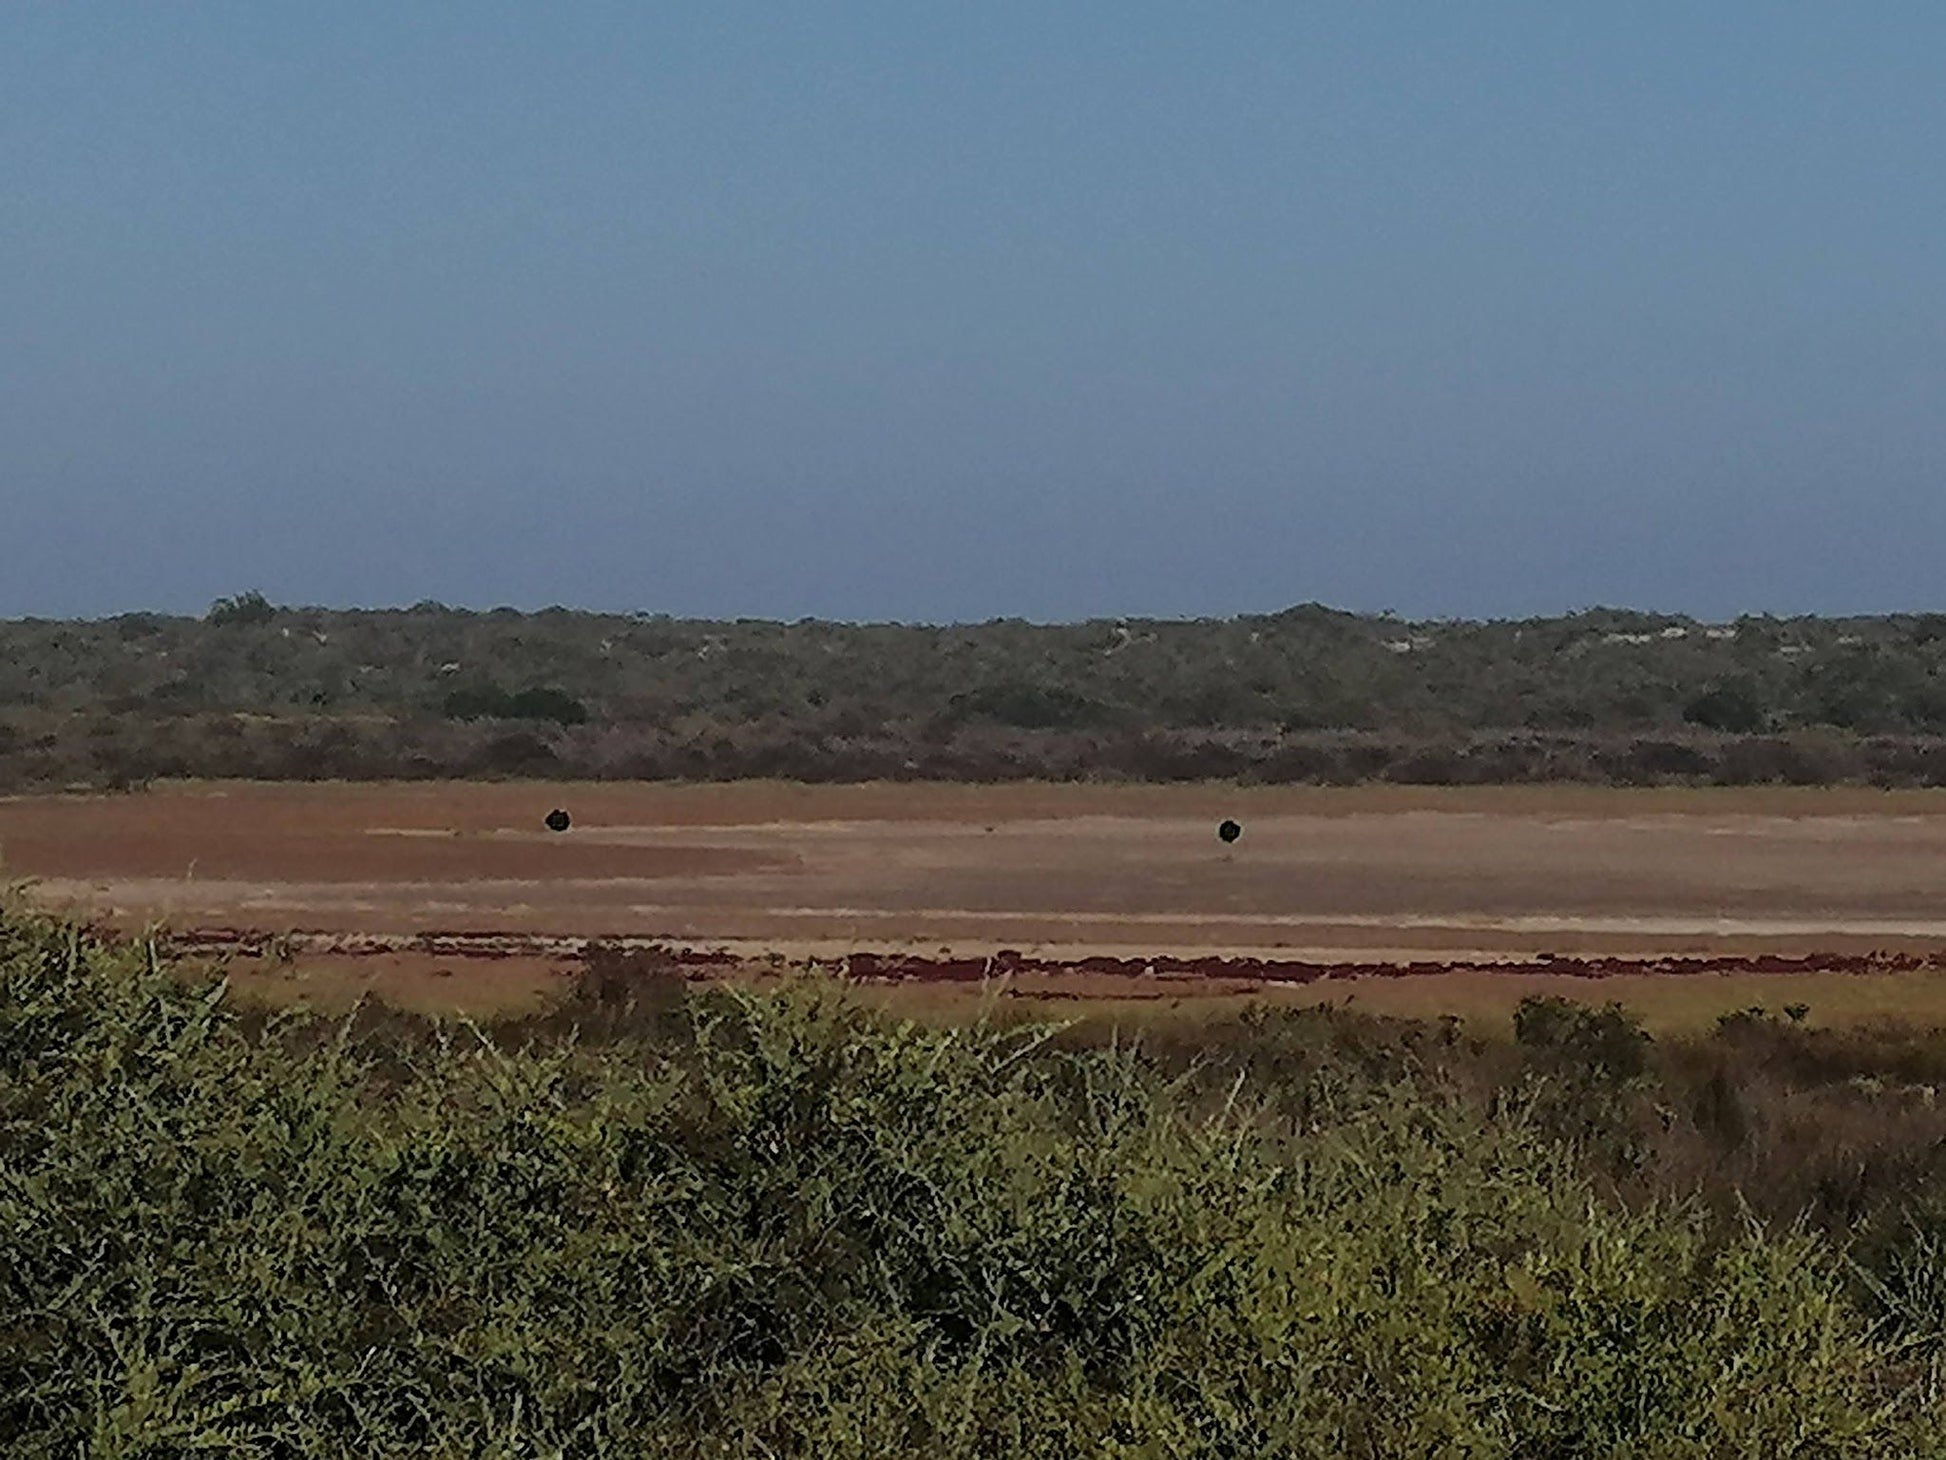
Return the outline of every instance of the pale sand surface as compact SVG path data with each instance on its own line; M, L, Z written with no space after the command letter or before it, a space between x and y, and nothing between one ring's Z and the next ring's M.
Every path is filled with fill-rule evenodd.
M124 924L406 934L449 931L628 937L725 948L745 957L835 960L854 950L972 957L1010 948L1045 958L1179 954L1354 962L1442 961L1458 965L1552 955L1648 958L1724 954L1850 957L1881 949L1946 962L1946 794L1846 789L1666 790L878 785L413 784L365 785L176 785L136 795L0 799L0 876L31 881L36 899ZM558 836L540 826L555 805L572 812L574 828ZM1224 816L1244 823L1244 838L1227 847L1214 834Z

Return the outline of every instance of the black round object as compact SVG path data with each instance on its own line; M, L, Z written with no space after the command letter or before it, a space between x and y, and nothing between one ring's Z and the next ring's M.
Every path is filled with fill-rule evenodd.
M1226 819L1220 823L1217 834L1224 843L1234 843L1242 833L1242 826L1234 820Z
M556 832L565 832L571 826L571 818L565 810L557 808L551 811L545 819L545 824L549 830Z

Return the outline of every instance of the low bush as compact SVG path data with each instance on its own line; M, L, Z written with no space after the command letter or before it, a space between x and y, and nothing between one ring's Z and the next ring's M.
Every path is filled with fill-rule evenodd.
M687 988L608 966L556 1017L497 1031L366 1016L335 1024L241 1016L219 987L184 982L143 946L96 943L72 927L15 915L0 922L0 1438L21 1456L1094 1456L1645 1456L1921 1454L1932 1443L1915 1354L1879 1334L1851 1299L1841 1252L1809 1231L1722 1225L1695 1202L1625 1206L1597 1195L1564 1145L1512 1115L1487 1122L1420 1082L1453 1033L1386 1033L1356 1067L1302 1052L1320 1029L1354 1051L1364 1036L1327 1023L1257 1029L1318 1075L1308 1119L1280 1114L1277 1090L1233 1079L1224 1098L1154 1055L1073 1045L1037 1028L926 1029L867 1014L816 983L765 995ZM1593 1029L1603 1059L1633 1042Z
M0 621L0 763L0 788L176 775L304 778L317 773L320 728L357 740L341 763L363 774L468 776L497 758L486 747L513 720L558 734L553 757L527 757L507 775L988 779L1156 779L1465 784L1554 780L1648 784L1859 783L1926 786L1946 782L1946 649L1930 618L1743 620L1728 626L1607 610L1516 622L1413 622L1315 607L1230 619L948 626L681 620L637 614L475 612L429 603L383 612L288 606L251 591L217 601L201 620L142 613L99 622ZM129 757L107 765L90 755L87 725L107 714L127 726ZM242 718L252 727L241 740L222 729Z
M512 693L492 687L457 690L447 695L443 703L444 714L449 718L465 720L484 719L534 720L566 725L585 724L589 717L586 707L580 701L558 689L547 687L533 687Z

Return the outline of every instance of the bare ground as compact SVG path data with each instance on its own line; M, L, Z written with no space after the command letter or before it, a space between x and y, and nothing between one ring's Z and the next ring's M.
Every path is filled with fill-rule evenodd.
M129 928L156 922L207 946L257 947L250 934L302 931L296 964L254 959L248 977L320 997L366 987L420 1007L512 1008L556 985L591 937L656 943L704 970L828 962L886 979L963 979L1000 961L1018 998L1184 1001L1282 986L1278 995L1496 1012L1519 990L1557 986L1655 1002L1675 979L1683 1006L1737 1007L1781 979L1818 978L1818 1006L1836 1018L1900 1012L1945 1020L1946 793L1865 791L1004 786L438 784L181 785L130 796L0 799L0 866L41 900ZM572 812L572 830L550 834L541 821L555 805ZM1245 826L1231 847L1214 835L1225 816Z

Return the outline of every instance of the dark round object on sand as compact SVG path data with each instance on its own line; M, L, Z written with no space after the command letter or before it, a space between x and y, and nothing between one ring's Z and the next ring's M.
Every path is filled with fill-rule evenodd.
M1220 839L1226 843L1234 843L1242 833L1242 826L1234 820L1226 819L1220 823L1217 833Z
M568 812L558 808L551 811L545 819L545 824L550 831L557 832L565 832L571 826L571 819Z

